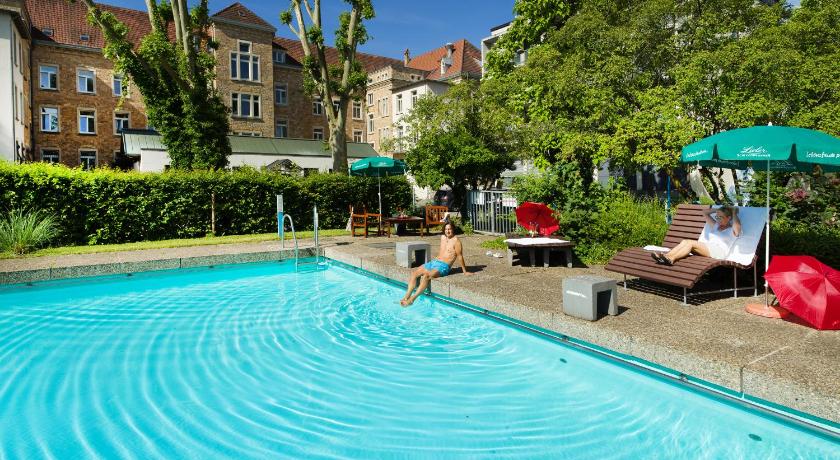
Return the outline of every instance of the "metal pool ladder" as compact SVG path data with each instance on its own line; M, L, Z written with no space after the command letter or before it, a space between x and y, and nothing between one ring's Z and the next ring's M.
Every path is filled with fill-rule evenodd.
M280 211L278 214L282 216L279 223L279 230L281 241L281 249L284 249L285 245L285 220L288 218L293 235L295 254L295 267L297 272L301 266L313 265L317 270L326 264L320 259L319 232L319 221L317 209L317 205L313 209L314 234L315 252L315 257L314 261L308 262L300 262L299 253L299 246L296 237L293 221L291 216Z

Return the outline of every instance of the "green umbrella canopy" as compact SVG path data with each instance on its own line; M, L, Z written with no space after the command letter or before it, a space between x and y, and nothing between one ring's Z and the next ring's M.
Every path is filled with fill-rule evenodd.
M745 169L752 167L756 169L766 169L769 160L769 170L786 171L812 171L815 165L821 165L824 172L840 171L840 139L822 132L803 128L782 126L757 126L753 127L735 129L719 133L684 147L680 161L690 163L696 162L703 166Z
M350 168L350 174L355 176L378 177L382 177L405 174L406 170L406 166L404 161L381 156L371 157L361 159L353 163Z

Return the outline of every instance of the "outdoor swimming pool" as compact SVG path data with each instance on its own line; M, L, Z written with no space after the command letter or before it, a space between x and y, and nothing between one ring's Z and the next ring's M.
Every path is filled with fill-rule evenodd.
M0 289L0 458L380 458L384 457L663 458L836 458L840 444L827 437L696 392L427 297L406 310L397 305L403 289L338 266L296 274L293 263L269 263L54 282Z

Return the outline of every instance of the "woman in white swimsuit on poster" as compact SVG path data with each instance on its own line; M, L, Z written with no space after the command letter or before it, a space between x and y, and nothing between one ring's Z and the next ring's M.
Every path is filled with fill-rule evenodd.
M719 208L704 211L705 220L709 226L708 241L704 242L692 240L683 240L675 247L666 253L651 253L652 258L659 264L670 265L679 260L686 257L692 253L717 259L725 259L728 255L737 238L741 235L741 225L738 215L738 207L724 206ZM711 217L714 213L716 218Z

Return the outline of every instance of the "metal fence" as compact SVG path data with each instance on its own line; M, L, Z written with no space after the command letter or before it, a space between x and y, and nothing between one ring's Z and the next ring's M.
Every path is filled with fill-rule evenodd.
M515 210L517 203L516 199L506 191L488 190L473 190L468 193L467 202L467 212L474 231L482 233L501 234L511 232L516 228Z

